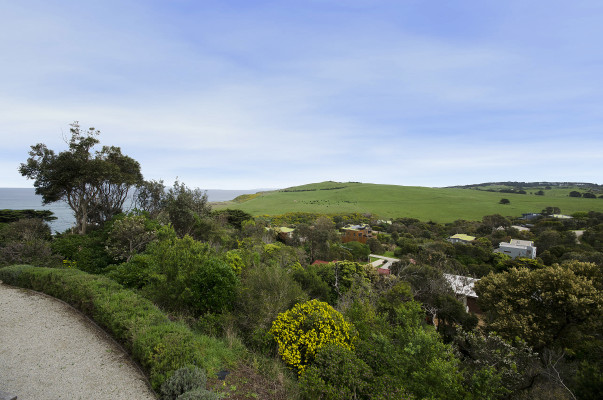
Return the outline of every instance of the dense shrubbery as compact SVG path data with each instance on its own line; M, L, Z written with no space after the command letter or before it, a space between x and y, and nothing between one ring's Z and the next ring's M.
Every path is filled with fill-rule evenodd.
M304 397L310 400L319 398L333 400L358 398L363 399L370 398L373 378L371 369L365 362L358 358L352 350L335 344L327 344L317 351L316 358L312 365L307 368L300 378L300 383Z
M219 312L232 307L237 283L237 277L233 267L217 255L209 245L196 241L189 236L179 239L169 228L163 228L159 233L160 239L150 244L144 254L135 255L131 261L111 268L109 276L128 287L141 289L144 294L162 306L174 311L188 312L195 316L210 312Z
M33 264L43 266L52 267L60 265L61 261L61 257L52 253L49 241L51 237L50 229L47 224L40 219L35 219L22 219L7 223L0 223L0 267L3 266L17 264Z

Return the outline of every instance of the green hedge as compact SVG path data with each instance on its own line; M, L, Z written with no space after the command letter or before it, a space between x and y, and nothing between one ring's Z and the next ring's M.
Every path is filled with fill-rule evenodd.
M176 370L182 367L192 365L202 368L212 373L234 362L238 356L236 351L217 339L193 333L186 325L173 322L151 302L106 277L89 274L79 270L43 268L23 265L0 268L0 279L10 285L28 288L45 293L68 303L93 319L125 347L146 372L154 389L158 390L163 382Z

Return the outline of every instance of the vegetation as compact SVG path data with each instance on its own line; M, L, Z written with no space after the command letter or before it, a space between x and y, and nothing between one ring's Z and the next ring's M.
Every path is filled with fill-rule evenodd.
M500 204L500 192L465 188L434 188L354 183L324 182L314 184L300 186L279 191L265 192L232 202L221 203L215 207L237 209L257 217L266 216L270 218L291 212L308 213L335 216L345 214L371 214L383 218L414 218L424 221L432 221L442 223L449 223L459 219L477 221L486 215L499 214L507 216L519 216L523 213L537 213L551 204L569 214L580 211L594 211L603 212L603 203L586 198L573 198L568 195L573 188L556 186L546 191L546 196L512 193L505 192L504 198L508 199L510 204Z
M122 207L132 186L142 181L139 164L131 158L122 154L118 147L106 146L92 154L93 148L100 142L96 137L100 132L91 127L87 132L83 132L77 121L71 124L71 138L69 142L69 150L56 154L42 143L32 146L26 163L21 164L19 170L22 175L33 180L36 193L42 196L44 204L64 200L74 212L78 233L85 234L88 225L102 224L121 212Z
M269 332L274 337L278 347L278 351L286 364L297 371L301 375L307 366L312 363L318 351L327 344L334 344L349 350L353 349L355 338L350 326L344 319L342 315L326 303L314 299L307 302L298 304L288 311L278 316L274 322Z
M159 389L165 380L179 368L191 365L210 371L216 371L225 365L231 364L236 358L236 348L230 348L222 341L194 333L182 324L170 321L168 317L149 301L105 277L92 275L75 269L42 268L29 266L12 266L0 269L0 279L9 284L44 292L70 304L92 318L107 330L130 351L134 358L148 373L153 388Z
M596 184L512 183L438 189L327 182L241 198L228 207L213 211L204 193L179 182L167 190L162 181L140 182L134 195L137 208L132 213L94 214L78 223L87 229L52 235L41 214L4 212L11 218L0 224L0 279L11 284L40 290L69 302L93 318L125 346L146 371L154 387L163 398L196 399L232 398L301 399L595 399L603 392L603 296L603 203L583 195L602 191ZM536 258L514 258L495 251L500 243L514 239L532 241L538 249ZM452 287L454 275L476 279L477 306ZM366 241L342 242L341 229L356 224L366 224L372 233ZM369 253L397 257L387 271L379 271L369 264ZM465 242L451 243L446 238L464 233ZM37 148L53 160L52 153L41 144ZM498 205L502 192L511 204ZM87 184L84 189L94 192L96 186ZM89 139L80 134L74 143ZM529 221L520 215L531 212ZM35 266L6 266L27 263Z

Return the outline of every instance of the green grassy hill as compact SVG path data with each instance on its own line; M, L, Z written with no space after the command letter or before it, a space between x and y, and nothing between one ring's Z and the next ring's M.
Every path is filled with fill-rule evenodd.
M433 188L372 184L348 182L344 183L329 181L299 186L243 197L234 201L217 204L214 208L233 208L240 209L253 215L277 215L289 212L309 212L330 214L343 213L371 213L383 218L411 217L426 221L449 222L459 219L480 220L484 215L499 214L506 216L521 216L522 213L539 212L548 206L559 207L564 214L571 214L578 211L596 211L603 212L603 199L572 198L568 196L569 192L577 188L554 188L545 191L544 197L534 195L540 188L527 188L527 194L517 194L490 192L482 190L455 188ZM498 204L503 197L511 200L509 205Z

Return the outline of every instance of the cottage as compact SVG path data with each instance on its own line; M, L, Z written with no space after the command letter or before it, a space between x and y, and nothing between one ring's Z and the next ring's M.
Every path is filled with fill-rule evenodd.
M452 243L462 243L466 244L470 243L476 239L476 237L471 236L464 234L455 234L446 240Z

